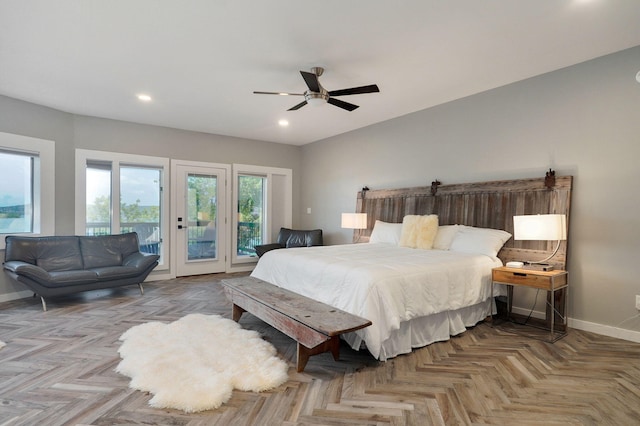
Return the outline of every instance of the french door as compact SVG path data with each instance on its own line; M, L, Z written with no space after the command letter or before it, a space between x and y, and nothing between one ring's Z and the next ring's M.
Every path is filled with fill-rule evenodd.
M212 163L188 162L175 160L172 164L175 194L172 234L176 252L176 276L182 276L222 272L226 270L227 236L227 227L226 184L228 169Z

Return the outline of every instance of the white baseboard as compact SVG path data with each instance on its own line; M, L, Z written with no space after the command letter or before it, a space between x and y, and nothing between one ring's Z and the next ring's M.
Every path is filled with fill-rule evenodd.
M233 265L226 271L230 273L243 272L252 272L256 265L255 263L250 263L252 264L247 264L243 265L241 264L237 265Z
M570 328L575 328L580 330L587 331L611 337L625 340L640 343L640 331L629 330L613 326L610 326L579 320L569 318L568 324Z
M572 318L568 318L568 325L569 327L610 337L617 338L638 343L640 343L640 331L629 330L613 326L609 326L581 320L577 320ZM513 306L512 311L517 314L528 316L531 310ZM540 319L545 319L545 313L540 311L534 311L531 316Z
M529 316L530 313L533 318L544 319L545 319L545 312L537 311L533 311L532 313L530 309L521 308L516 306L512 306L512 312L519 315L525 316Z

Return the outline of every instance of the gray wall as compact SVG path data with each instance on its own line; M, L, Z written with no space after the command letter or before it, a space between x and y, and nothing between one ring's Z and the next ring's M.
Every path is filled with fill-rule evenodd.
M635 308L635 295L640 293L640 283L636 269L640 251L640 105L640 86L634 78L640 67L640 46L628 50L449 103L308 145L303 147L303 179L300 210L312 207L312 215L302 214L302 226L325 229L328 244L350 242L351 234L340 229L340 212L354 211L357 191L365 185L373 189L427 185L436 178L446 184L542 176L551 167L559 175L574 175L569 250L570 291L569 314L575 320L613 326L639 313ZM640 331L640 319L636 318L623 323L620 328Z
M76 148L157 156L179 159L230 164L235 163L288 168L293 170L293 195L295 201L300 191L300 171L301 152L299 147L274 143L267 143L237 138L158 127L70 114L22 101L0 96L0 131L51 140L56 142L56 212L55 231L57 235L74 234L74 189L75 185L74 166ZM23 291L25 287L11 282L0 273L0 301L8 294ZM298 205L294 203L294 226L299 216Z

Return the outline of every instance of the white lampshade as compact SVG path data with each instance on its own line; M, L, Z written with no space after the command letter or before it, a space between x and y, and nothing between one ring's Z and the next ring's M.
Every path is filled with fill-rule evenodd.
M566 240L566 216L562 214L545 214L541 215L528 215L514 216L514 240Z
M342 213L341 226L342 228L353 229L367 229L367 213Z

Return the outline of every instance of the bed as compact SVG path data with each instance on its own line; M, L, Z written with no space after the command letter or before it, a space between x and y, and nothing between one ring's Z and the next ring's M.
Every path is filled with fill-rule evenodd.
M359 244L302 248L272 251L263 256L252 273L255 277L370 320L372 326L343 336L353 349L366 347L375 358L383 361L437 341L447 340L486 318L496 307L491 297L491 269L509 260L542 258L553 249L550 242L515 242L511 239L513 214L558 213L568 215L572 180L571 176L549 179L549 171L544 179L531 179L477 183L461 185L442 185L436 181L429 187L371 191L366 189L358 193L356 211L368 214L369 227L361 234L353 233ZM430 247L408 244L403 239L407 226L401 223L408 217L415 218L437 217L436 230ZM565 267L567 247L566 240L554 260L559 267ZM493 294L503 294L505 290L498 286Z

